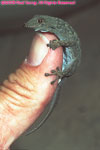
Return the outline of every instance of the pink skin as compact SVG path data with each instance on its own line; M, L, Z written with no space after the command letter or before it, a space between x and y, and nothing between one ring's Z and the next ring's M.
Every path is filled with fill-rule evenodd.
M20 136L40 115L43 111L44 109L51 99L54 93L57 86L57 81L53 86L49 83L56 78L53 74L53 76L45 77L44 74L46 73L50 73L51 70L54 69L59 66L61 69L62 65L63 53L62 47L57 48L55 51L49 48L48 47L48 52L44 59L43 60L40 65L36 66L32 66L33 60L31 59L35 59L34 56L33 52L34 46L34 40L27 60L23 62L21 66L16 71L16 72L9 75L8 80L5 80L0 88L0 149L5 150L7 150L14 140ZM46 44L41 38L38 34L35 37L35 42L38 42L39 46L42 46L43 49L47 48ZM48 33L44 33L44 35L49 39L47 40L58 39L52 34Z

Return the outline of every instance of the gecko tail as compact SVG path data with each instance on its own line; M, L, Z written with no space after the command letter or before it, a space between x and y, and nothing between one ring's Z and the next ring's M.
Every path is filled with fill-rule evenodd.
M37 126L26 134L26 136L31 134L39 129L46 121L50 116L54 109L58 101L61 87L63 79L62 81L61 79L61 81L58 85L55 92L51 102L50 107L46 115L40 122L38 125L39 126Z

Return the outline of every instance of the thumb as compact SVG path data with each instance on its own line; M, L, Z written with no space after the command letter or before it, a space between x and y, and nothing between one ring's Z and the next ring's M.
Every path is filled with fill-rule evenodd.
M43 74L48 73L52 70L57 68L55 67L62 67L62 62L63 54L62 47L60 47L55 50L50 49L46 46L49 41L55 39L57 39L56 36L50 33L38 33L34 38L31 46L30 51L28 56L16 72L9 75L8 80L5 80L0 88L0 105L2 109L0 111L0 134L2 138L0 140L0 148L3 149L3 148L7 149L13 141L29 127L38 117L42 112L52 97L55 91L57 85L57 81L54 85L49 84L57 77L53 76L55 75L47 77ZM5 132L6 130L6 134L5 136Z

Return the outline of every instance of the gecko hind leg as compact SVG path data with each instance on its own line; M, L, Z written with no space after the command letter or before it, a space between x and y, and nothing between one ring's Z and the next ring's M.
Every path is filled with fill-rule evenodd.
M58 66L56 69L57 70L51 70L51 73L45 73L45 75L46 77L54 75L56 75L56 79L52 81L51 80L51 84L54 84L58 79L62 79L64 75L62 71Z

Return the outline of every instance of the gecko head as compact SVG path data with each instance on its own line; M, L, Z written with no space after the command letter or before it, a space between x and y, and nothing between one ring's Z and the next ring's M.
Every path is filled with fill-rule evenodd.
M54 32L57 27L57 23L56 23L58 20L58 18L53 17L45 15L35 15L35 16L26 23L25 22L25 27L32 28L36 31L46 32L50 32L54 33L53 30Z

